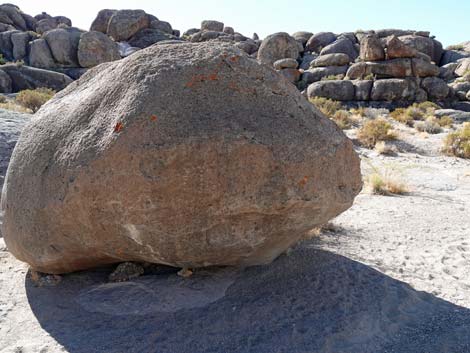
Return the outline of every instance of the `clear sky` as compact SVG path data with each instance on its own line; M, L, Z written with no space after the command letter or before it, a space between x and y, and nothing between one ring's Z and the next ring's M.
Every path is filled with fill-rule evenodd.
M251 36L254 31L262 37L275 32L284 31L290 33L301 30L306 30L311 32L330 31L337 33L348 31L388 28L427 30L437 37L445 46L470 40L470 0L388 0L384 1L360 0L231 0L97 0L71 1L67 0L8 0L20 7L23 11L34 16L43 11L53 15L64 15L72 19L74 25L87 30L97 13L102 8L119 9L141 9L171 23L173 27L183 31L192 27L198 28L203 19L214 19L222 21L244 35Z

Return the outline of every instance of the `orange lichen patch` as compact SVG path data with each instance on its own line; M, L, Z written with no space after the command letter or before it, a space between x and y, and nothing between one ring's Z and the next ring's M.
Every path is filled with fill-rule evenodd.
M156 115L151 115L150 120L153 121L157 121L157 119L158 119Z
M229 58L230 61L235 63L239 61L240 59L240 57L238 56L233 56Z
M214 81L218 80L218 75L217 73L213 73L209 75L208 78L209 80Z
M241 91L240 88L235 82L231 81L228 85L229 88L236 91Z
M121 122L117 122L114 128L114 132L117 133L121 132L121 131L123 128L123 124Z
M189 82L187 82L185 86L188 88L190 88L194 86L195 84L200 83L207 81L214 81L218 80L218 74L219 73L215 72L214 73L207 75L202 74L193 76Z
M301 187L305 186L308 181L308 177L307 176L303 176L305 177L301 179L298 184L300 185L298 186L303 186Z

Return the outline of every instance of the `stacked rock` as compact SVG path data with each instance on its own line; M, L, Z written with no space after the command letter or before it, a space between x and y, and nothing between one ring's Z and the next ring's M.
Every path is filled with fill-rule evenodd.
M221 22L213 20L202 21L200 29L192 28L183 33L183 38L187 39L192 42L203 42L212 40L216 40L234 43L235 46L249 54L255 56L257 52L261 42L259 39L253 38L249 38L235 31L232 27L226 26Z

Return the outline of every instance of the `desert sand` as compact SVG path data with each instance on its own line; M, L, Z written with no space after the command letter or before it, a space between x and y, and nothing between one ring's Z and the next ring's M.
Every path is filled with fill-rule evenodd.
M407 183L409 194L401 196L372 195L366 188L357 198L353 207L333 221L317 236L303 242L280 257L270 265L238 269L234 268L198 270L188 279L178 276L175 268L151 267L144 276L122 283L109 283L107 279L113 267L64 275L58 284L38 286L31 280L28 267L11 256L2 242L0 248L0 352L163 352L251 352L256 353L290 352L372 353L381 352L413 353L470 352L470 199L470 161L442 155L438 150L446 133L425 136L402 126L396 146L401 151L394 156L382 156L376 152L358 147L364 176L374 170L390 173Z

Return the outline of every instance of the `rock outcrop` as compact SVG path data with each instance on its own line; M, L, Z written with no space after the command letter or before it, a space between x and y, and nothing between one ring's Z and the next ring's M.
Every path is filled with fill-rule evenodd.
M126 261L146 261L182 267L196 267L214 265L250 265L268 263L304 236L305 232L324 223L350 207L362 184L358 158L349 139L329 120L316 110L295 88L272 70L231 45L214 41L205 43L178 43L155 45L120 61L104 64L86 74L44 105L24 131L14 151L2 195L3 233L10 252L42 273L62 273L110 263Z

